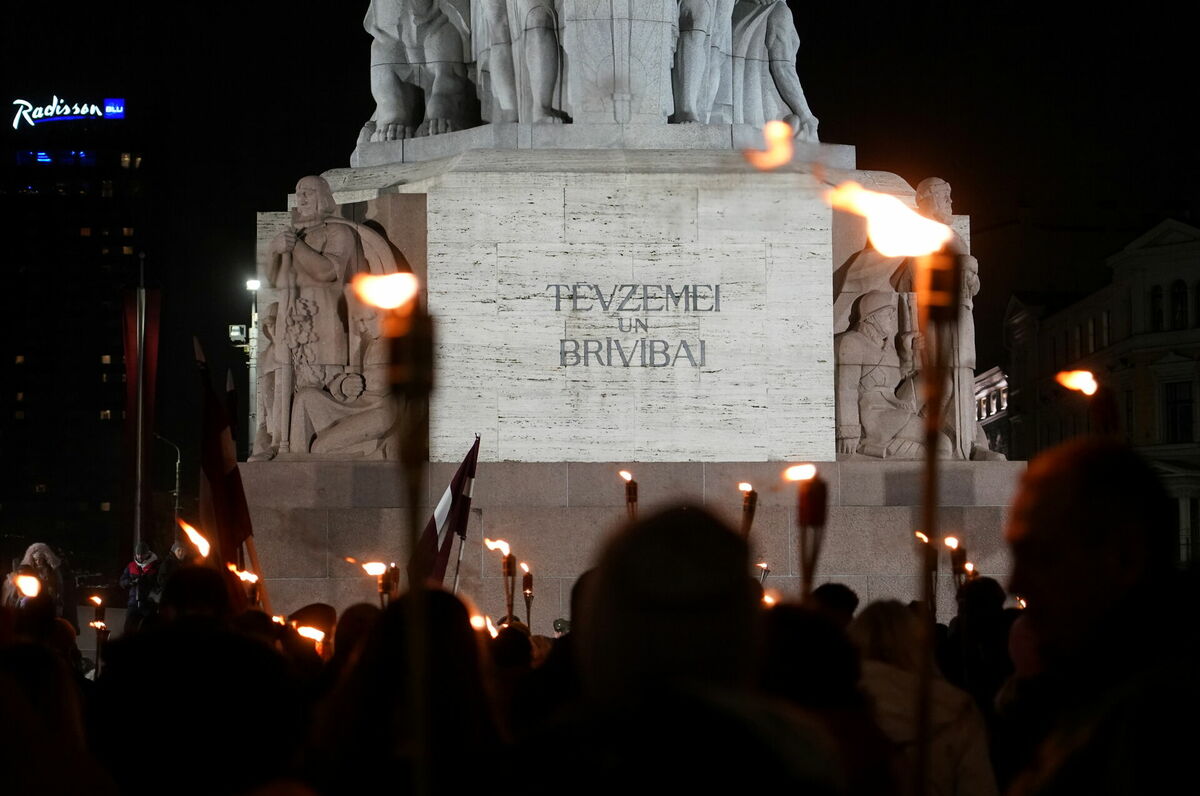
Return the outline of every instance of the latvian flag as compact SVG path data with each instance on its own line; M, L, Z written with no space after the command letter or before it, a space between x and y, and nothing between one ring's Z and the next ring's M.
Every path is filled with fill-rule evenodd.
M465 542L469 518L480 440L477 434L474 442L438 503L418 542L409 566L410 581L419 578L439 586L443 583L455 535Z

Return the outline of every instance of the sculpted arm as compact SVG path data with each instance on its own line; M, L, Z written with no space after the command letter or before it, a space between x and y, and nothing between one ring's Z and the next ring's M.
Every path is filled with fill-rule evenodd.
M788 118L799 140L817 142L817 119L809 107L796 71L796 57L800 43L790 12L785 4L779 4L769 20L767 36L767 48L772 78L783 102L788 106L795 118Z
M302 239L298 239L293 250L293 263L299 273L314 282L336 282L345 274L347 265L354 254L355 239L352 231L341 225L326 224L327 235L325 244L319 252Z

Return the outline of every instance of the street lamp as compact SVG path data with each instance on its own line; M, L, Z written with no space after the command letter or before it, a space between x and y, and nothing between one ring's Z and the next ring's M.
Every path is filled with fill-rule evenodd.
M178 445L161 435L156 433L156 438L174 448L176 455L174 489L172 493L174 500L175 537L178 541L178 534L180 510L180 484L181 462L181 451Z
M257 293L261 286L261 281L257 279L248 279L245 284L247 290L251 292L252 297L251 310L251 323L248 335L248 366L249 370L248 385L248 423L247 450L252 452L257 428L258 402L257 378L258 339L259 335L258 328Z

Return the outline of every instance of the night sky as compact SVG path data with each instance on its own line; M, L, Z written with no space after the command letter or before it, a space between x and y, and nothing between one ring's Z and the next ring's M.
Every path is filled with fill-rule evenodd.
M793 4L802 41L798 69L824 141L856 145L859 168L896 172L914 185L925 176L944 176L954 187L955 211L972 215L973 253L979 258L983 288L975 306L980 368L1004 363L1000 321L1013 291L1087 292L1107 283L1104 258L1165 217L1200 221L1200 148L1187 120L1195 95L1194 44L1180 19L1144 2L1120 17L1091 8L1048 10L1050 3L844 2ZM368 82L369 39L361 25L367 2L274 2L184 4L131 2L96 3L64 16L43 3L6 4L0 74L6 102L20 95L125 96L128 114L151 140L144 146L159 177L164 235L148 256L152 282L164 288L159 427L162 433L193 448L199 423L199 404L191 363L191 335L201 338L218 375L232 366L245 392L245 359L226 342L226 324L249 322L249 299L243 282L253 271L255 210L280 210L297 177L347 165L359 129L372 111ZM194 490L194 466L184 488Z

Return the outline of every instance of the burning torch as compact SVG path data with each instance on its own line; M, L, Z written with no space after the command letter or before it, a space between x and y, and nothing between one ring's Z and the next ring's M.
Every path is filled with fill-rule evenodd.
M786 480L797 482L797 525L799 530L802 599L807 600L810 596L822 545L827 515L827 501L828 491L827 482L820 477L815 466L810 463L788 467L783 474Z

